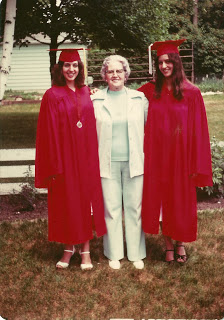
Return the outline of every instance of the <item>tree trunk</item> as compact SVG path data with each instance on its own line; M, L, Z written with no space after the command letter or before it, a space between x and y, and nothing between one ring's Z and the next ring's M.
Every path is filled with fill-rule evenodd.
M6 87L8 77L11 67L10 65L12 52L13 48L13 43L15 26L16 12L16 0L7 0L6 9L5 21L4 32L3 42L2 55L2 59L0 67L0 105L3 98Z
M193 0L194 4L193 20L193 24L197 29L198 25L198 0Z
M53 49L57 49L58 47L58 41L57 43L58 36L60 33L60 31L56 28L58 16L57 0L50 0L51 8L51 12L52 16L51 21L50 36L51 40L50 45L50 50ZM56 63L56 51L51 51L49 52L50 60L50 74L51 72L53 67ZM52 73L51 76L52 78Z

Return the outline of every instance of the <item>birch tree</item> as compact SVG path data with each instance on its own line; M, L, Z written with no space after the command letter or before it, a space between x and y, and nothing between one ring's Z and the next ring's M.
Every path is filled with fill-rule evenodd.
M11 68L10 66L11 58L13 47L14 32L15 28L16 8L16 0L7 0L6 9L5 21L4 30L3 44L2 53L2 57L0 67L0 105L3 98L6 86L9 73Z

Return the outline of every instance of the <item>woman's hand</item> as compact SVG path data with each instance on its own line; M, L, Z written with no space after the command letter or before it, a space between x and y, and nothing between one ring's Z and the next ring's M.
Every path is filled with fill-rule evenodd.
M90 90L90 95L92 95L96 93L96 92L100 90L98 88L94 88Z

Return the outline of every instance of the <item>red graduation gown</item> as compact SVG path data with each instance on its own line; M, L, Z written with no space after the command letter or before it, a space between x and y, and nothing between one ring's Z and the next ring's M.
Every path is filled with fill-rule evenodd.
M175 240L190 242L196 240L197 230L196 186L202 187L212 185L212 177L210 145L206 114L203 100L199 89L187 81L184 81L184 98L180 101L176 100L166 86L163 87L160 99L153 98L154 84L148 83L138 89L145 94L149 101L149 106L148 117L145 132L144 150L145 154L144 185L143 191L142 214L142 220L143 230L147 233L154 234L158 234L159 230L159 220L161 204L163 211L163 234L168 236Z
M43 97L40 110L37 129L36 148L35 179L35 186L38 188L48 188L48 227L49 231L48 236L50 241L55 241L70 244L75 244L82 243L93 238L91 210L91 203L93 208L93 214L95 229L98 236L101 236L106 233L106 227L104 217L104 209L99 169L98 148L95 119L93 106L90 99L89 90L86 86L79 89L74 92L66 86L62 87L53 86L51 89L47 90ZM81 121L83 125L80 130L76 125L78 120L77 101L81 104Z

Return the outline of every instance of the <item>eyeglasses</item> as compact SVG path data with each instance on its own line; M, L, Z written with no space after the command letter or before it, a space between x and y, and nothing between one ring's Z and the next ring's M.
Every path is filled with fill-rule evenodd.
M116 73L117 74L122 74L124 71L124 69L120 69L116 70L107 70L106 73L110 75L112 75Z

